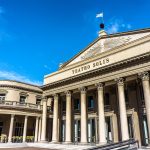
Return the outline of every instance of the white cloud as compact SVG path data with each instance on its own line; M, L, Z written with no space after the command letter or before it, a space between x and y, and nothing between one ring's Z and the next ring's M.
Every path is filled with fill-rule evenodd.
M108 23L108 25L106 29L109 34L115 33L120 31L121 29L123 31L128 30L132 28L131 24L127 23L126 23L121 19L112 18Z
M42 85L42 82L40 81L36 81L32 80L34 81L31 80L25 76L19 74L15 72L11 72L3 70L4 71L0 71L0 79L4 79L13 80L19 81L32 84L37 85Z

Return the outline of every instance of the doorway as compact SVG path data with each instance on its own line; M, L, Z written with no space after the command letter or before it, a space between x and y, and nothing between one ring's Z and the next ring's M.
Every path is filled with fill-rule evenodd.
M112 130L113 132L112 127L112 119L109 115L108 117L105 117L105 133L107 141L107 143L113 142L113 134Z
M75 120L74 123L74 142L80 142L81 131L80 124L80 120Z
M142 123L143 129L142 128L143 132L143 145L146 146L149 144L149 141L148 128L146 115L143 115Z
M93 142L91 143L95 142L94 143L96 142L95 135L95 119L88 119L88 142L90 143Z

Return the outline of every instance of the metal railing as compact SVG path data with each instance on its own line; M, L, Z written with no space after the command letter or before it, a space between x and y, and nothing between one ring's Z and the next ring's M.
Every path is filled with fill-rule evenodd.
M138 143L138 141L133 140L135 139L131 139L129 140L123 141L116 143L112 143L101 146L97 146L93 148L89 148L85 150L137 150L139 146Z
M11 141L13 142L11 143L22 143L23 141L23 136L13 136ZM8 137L6 136L0 136L0 143L7 143L8 141ZM34 142L34 136L26 136L26 142L30 143L28 142Z

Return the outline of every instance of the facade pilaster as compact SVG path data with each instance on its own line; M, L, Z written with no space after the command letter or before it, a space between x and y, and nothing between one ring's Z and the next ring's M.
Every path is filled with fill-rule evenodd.
M53 122L52 137L52 143L56 143L59 142L58 129L58 98L59 98L58 94L55 94L54 97L54 104L53 108L54 106L53 111Z
M118 93L119 103L120 117L121 133L122 137L122 141L127 140L129 139L128 126L127 118L126 105L125 100L124 85L124 79L122 78L118 78L117 80L116 78L118 89Z
M35 135L34 142L37 142L38 140L38 127L39 121L39 117L36 117L36 121L35 130Z
M47 116L47 98L45 97L42 99L43 103L43 107L42 120L42 125L41 138L41 142L46 142L46 130Z
M15 115L11 114L10 125L9 131L8 142L12 142L12 136L13 132L14 118Z
M104 87L103 89L104 84L103 83L99 83L97 84L98 98L98 109L99 123L99 144L103 145L101 144L105 144L107 143L106 139L105 130L105 122L104 107Z
M141 77L142 81L144 95L145 105L146 110L147 122L148 128L149 134L148 132L149 136L150 139L150 88L149 77L149 73L147 72L142 72L144 73L140 73L139 76Z
M26 139L27 127L28 116L25 116L24 124L23 135L23 142L26 142Z
M86 144L87 142L87 134L88 136L87 131L87 109L86 94L86 89L87 88L83 87L81 89L80 87L81 97L81 144Z
M71 106L71 93L72 92L68 91L66 93L66 137L65 142L67 143L71 143L71 137L72 133L71 135L72 128L70 127L72 127L71 118L71 109L72 111Z

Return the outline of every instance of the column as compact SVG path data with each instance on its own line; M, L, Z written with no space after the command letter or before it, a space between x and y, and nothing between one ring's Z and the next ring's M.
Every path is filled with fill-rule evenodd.
M14 118L15 115L11 114L10 126L9 131L8 142L12 142L12 136L13 132Z
M25 116L24 124L23 135L23 142L26 142L26 139L27 127L28 116Z
M38 138L38 129L39 117L36 117L36 121L35 130L35 135L34 142L37 142Z
M145 102L146 111L147 121L148 128L149 134L148 132L149 136L150 139L150 88L149 77L149 73L148 72L144 72L139 74L142 80L143 89Z
M47 98L45 97L42 99L43 103L43 107L42 120L42 125L41 138L41 142L46 142L46 130L47 116Z
M57 143L59 141L58 130L58 94L55 94L54 97L54 104L53 108L54 106L53 111L53 122L52 137L52 141L53 143Z
M118 87L118 95L119 103L120 117L121 131L122 137L122 141L127 140L129 139L128 126L127 118L126 107L125 99L124 86L124 80L123 78L120 78L116 79Z
M103 83L99 83L97 84L98 96L98 110L99 124L99 144L103 145L101 144L105 144L107 143L106 139L105 130L105 122L104 107L104 93L103 95L104 91L103 88Z
M81 94L81 143L86 144L87 142L87 111L86 96L86 89L87 88L84 87L80 88Z
M41 128L42 120L40 116L39 121L39 127L38 132L39 130L38 135L38 141L41 141Z
M71 106L71 93L72 92L68 91L66 93L66 137L65 142L67 143L71 143L71 128L72 130L71 126L72 128L71 119L71 109L72 111Z

